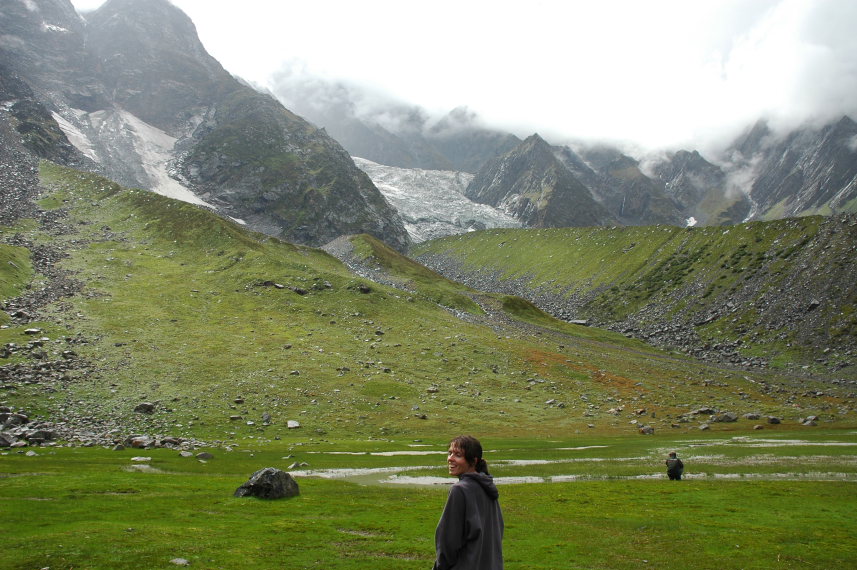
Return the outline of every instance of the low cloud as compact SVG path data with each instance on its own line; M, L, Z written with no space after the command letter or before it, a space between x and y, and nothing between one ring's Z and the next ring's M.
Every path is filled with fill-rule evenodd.
M331 105L341 113L370 118L395 131L438 120L451 109L467 105L487 125L524 137L536 131L552 142L599 141L647 150L693 148L708 156L725 148L749 125L765 118L774 132L834 120L844 115L857 116L857 36L857 2L840 0L719 0L715 2L604 0L597 2L534 2L523 7L517 0L406 2L380 0L370 8L350 0L294 3L246 0L237 11L231 3L206 0L171 0L192 18L208 51L231 72L272 90L296 112ZM98 4L99 0L73 0L77 6Z
M338 121L358 120L370 125L376 125L394 134L418 133L439 135L474 126L480 123L477 114L464 106L447 112L431 112L417 105L399 100L394 96L370 85L363 85L349 80L326 78L310 71L303 61L291 61L272 75L269 83L271 92L289 109L322 126L328 121Z

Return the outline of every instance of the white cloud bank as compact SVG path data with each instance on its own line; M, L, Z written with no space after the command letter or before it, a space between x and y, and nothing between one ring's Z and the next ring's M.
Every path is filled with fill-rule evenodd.
M557 142L577 138L625 141L649 148L715 146L761 117L769 118L774 126L791 126L810 120L824 121L857 111L857 2L846 0L666 0L534 1L486 0L415 2L396 0L289 2L270 0L172 0L194 20L204 45L229 71L265 87L286 66L298 61L305 70L324 78L359 84L441 114L463 104L476 111L486 123L526 136L535 131ZM99 6L100 0L73 0L79 11Z

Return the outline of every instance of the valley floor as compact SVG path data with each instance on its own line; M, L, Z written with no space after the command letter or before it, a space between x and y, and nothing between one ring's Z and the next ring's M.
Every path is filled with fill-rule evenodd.
M4 542L3 568L164 568L187 564L199 568L378 568L396 570L429 567L433 558L433 532L446 498L445 443L439 440L372 439L348 441L305 438L265 445L251 443L228 450L213 448L205 459L167 449L124 449L45 447L3 452L0 461L0 501L8 513L21 513L0 519ZM482 438L490 466L498 480L506 528L503 553L508 567L532 569L624 569L675 565L675 544L681 544L682 567L694 569L745 568L852 567L857 561L857 547L849 538L857 528L854 485L857 480L857 429L822 430L700 435L607 437L590 434L555 440ZM231 496L252 472L267 466L275 466L295 474L301 491L298 497L269 501ZM686 464L686 481L666 481L663 461L667 451L676 451Z

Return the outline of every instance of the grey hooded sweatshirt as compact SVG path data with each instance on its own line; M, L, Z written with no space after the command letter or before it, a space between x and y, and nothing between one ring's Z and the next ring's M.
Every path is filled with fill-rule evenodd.
M498 500L499 493L490 475L483 473L467 473L460 476L459 481L451 487L445 507L437 527L435 540L437 555L433 570L503 570L502 543L504 524L502 514Z

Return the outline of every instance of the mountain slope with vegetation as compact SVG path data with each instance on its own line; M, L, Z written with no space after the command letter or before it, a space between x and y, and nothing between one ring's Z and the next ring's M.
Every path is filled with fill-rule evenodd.
M5 351L1 371L2 405L27 412L33 422L72 442L110 443L137 434L221 442L299 437L439 436L478 424L481 433L511 436L525 428L528 434L572 433L582 428L624 433L643 421L657 427L696 428L700 407L781 417L792 425L812 411L826 422L840 422L853 404L847 388L763 372L738 371L663 352L617 333L558 322L519 298L480 293L442 279L371 238L352 238L353 250L361 262L389 275L394 287L362 278L329 254L248 231L200 207L139 190L128 190L94 175L43 163L33 210L3 225L0 271L7 322L0 335Z
M667 226L525 230L490 230L426 242L412 252L416 259L447 276L481 289L521 295L560 318L584 320L651 342L708 359L746 365L820 369L835 376L855 377L854 357L857 353L857 270L852 262L857 246L857 218L842 215L828 218L814 217L744 224L732 227L682 228Z

